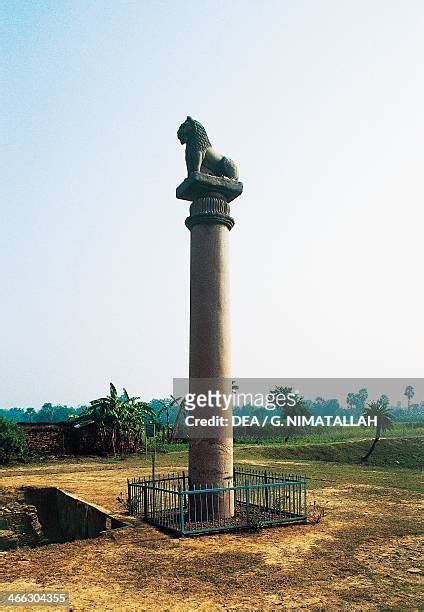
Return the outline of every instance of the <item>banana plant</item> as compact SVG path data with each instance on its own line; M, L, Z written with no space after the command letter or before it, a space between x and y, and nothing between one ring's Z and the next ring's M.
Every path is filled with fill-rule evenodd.
M118 451L122 455L137 451L144 431L146 418L155 419L154 412L148 403L143 401L138 397L130 397L125 387L121 396L118 393L116 387L110 382L110 391L108 396L98 398L92 401L82 414L75 419L77 428L92 425L98 429L103 451L116 455Z

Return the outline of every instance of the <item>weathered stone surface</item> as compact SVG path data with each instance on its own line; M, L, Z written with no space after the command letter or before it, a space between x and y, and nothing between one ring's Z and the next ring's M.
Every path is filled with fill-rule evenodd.
M238 181L238 169L233 161L217 153L212 147L205 130L199 122L189 117L180 127L177 134L181 143L186 145L186 160L188 176L176 189L176 198L192 202L189 215L185 222L191 234L190 289L190 391L195 397L204 394L219 392L231 397L230 335L228 249L229 231L234 225L234 220L230 215L230 203L243 193L243 184ZM201 431L190 432L189 465L189 480L194 487L203 487L212 485L225 488L233 483L233 441L231 407L227 408L223 425L216 428L214 433ZM234 515L234 494L228 491L225 502L220 493L210 499L216 513L225 519ZM211 406L202 406L200 401L196 408L196 416L200 419L211 416ZM212 412L221 411L221 407L213 406Z
M234 224L227 199L222 193L222 185L226 186L226 180L200 176L188 178L189 186L185 193L203 193L192 202L186 224L191 232L190 291L190 393L199 394L218 391L231 396L229 295L229 278L228 261L229 231ZM233 444L230 408L226 414L228 425L216 429L212 437L207 437L197 431L191 431L189 455L189 476L191 484L203 487L207 484L224 487L231 485L233 476ZM228 518L234 514L234 496L229 494L225 503L211 500L219 510L221 518ZM211 417L211 407L197 407L195 417Z
M75 451L77 432L71 423L18 423L25 433L26 442L29 453L33 454L52 455L62 455L71 453Z
M218 193L212 193L199 198L192 202L190 209L190 215L209 214L215 214L230 215L230 207L225 198Z
M226 226L230 231L234 225L234 220L230 215L230 206L223 196L218 193L211 193L199 198L192 203L190 207L190 215L185 222L187 228L191 230L196 224L211 224L215 225L220 224Z
M55 487L25 487L25 497L38 509L38 513L47 540L54 542L62 542L96 537L104 531L126 525L121 521L117 520L104 509L94 504L89 503L70 493Z
M228 265L229 231L222 222L208 223L200 222L191 227L190 300L190 393L207 395L209 390L231 396L229 272ZM225 416L228 420L226 425L207 432L195 430L190 432L189 463L189 477L192 484L204 487L206 484L224 487L232 484L233 474L233 442L231 418L231 409L227 409ZM227 518L233 515L234 509L233 496L227 496L226 504L219 504L221 518ZM210 417L216 410L207 406L195 408L195 416L199 418ZM222 417L222 412L219 408L218 412ZM215 508L219 507L216 500Z
M0 528L13 533L16 537L17 546L33 546L39 544L43 537L42 530L38 517L36 508L33 505L21 503L14 501L0 507ZM2 549L2 545L0 542L0 549Z
M0 530L0 551L14 550L18 548L18 538L16 534L12 531L8 530Z
M82 428L75 428L73 423L69 422L61 422L53 423L39 422L31 423L23 422L17 424L25 433L26 442L29 453L36 455L68 455L81 454L85 455L90 454L101 453L102 450L99 438L93 425Z
M181 143L186 145L185 157L188 175L205 170L212 175L227 177L234 180L238 180L238 169L236 163L227 157L220 154L212 147L204 127L200 122L188 116L185 122L178 129L177 136Z
M228 263L229 233L222 225L206 225L200 224L193 227L191 234L191 274L190 297L190 378L203 379L227 379L231 378L230 367L230 328L229 279Z
M223 177L219 177L200 172L194 172L177 187L176 194L177 199L180 199L193 202L199 198L216 193L225 198L228 203L240 196L243 191L243 183Z

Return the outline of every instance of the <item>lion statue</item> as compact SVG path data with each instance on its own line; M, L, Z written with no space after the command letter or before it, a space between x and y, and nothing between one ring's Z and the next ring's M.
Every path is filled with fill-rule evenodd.
M205 129L201 123L188 116L186 120L182 123L177 132L177 137L182 145L186 144L185 158L189 177L193 172L205 172L217 176L226 177L234 180L238 180L238 169L236 164L230 159L221 155L214 150L210 142Z

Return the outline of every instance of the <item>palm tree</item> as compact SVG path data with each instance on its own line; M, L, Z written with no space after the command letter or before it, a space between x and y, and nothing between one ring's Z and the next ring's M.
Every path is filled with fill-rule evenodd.
M410 406L412 398L414 397L415 393L413 386L409 385L408 385L405 390L404 395L407 397L408 401L408 411L410 410Z
M363 414L365 418L371 417L372 418L377 418L377 421L375 437L369 450L364 457L361 458L361 463L366 462L374 450L376 445L380 438L380 435L393 427L393 419L389 407L389 400L387 396L383 395L376 401L369 402L364 409Z
M178 431L179 427L180 418L183 413L185 409L185 401L186 401L184 397L180 397L178 398L174 398L175 404L178 408L173 424L171 430L170 439L171 444L174 440Z
M287 420L287 417L306 416L310 416L311 414L304 404L304 398L297 393L293 391L292 387L285 387L277 386L269 392L274 399L274 405L278 407L277 397L286 398L290 395L294 396L295 401L294 405L288 405L280 401L281 409L283 418ZM285 441L287 443L292 432L292 428L286 427L286 432Z
M158 420L164 411L166 414L166 431L164 428L164 433L166 432L165 438L167 443L169 443L171 439L170 416L170 409L174 406L179 406L179 400L182 398L176 398L171 394L170 399L158 400L162 407L159 410L156 416Z

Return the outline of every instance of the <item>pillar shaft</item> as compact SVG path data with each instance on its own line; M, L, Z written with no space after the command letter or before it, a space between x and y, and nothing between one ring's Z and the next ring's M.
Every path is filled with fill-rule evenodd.
M228 258L229 229L223 224L199 223L191 228L190 301L190 393L203 394L219 391L227 396L231 395L229 279ZM224 411L218 407L214 409L209 406L196 408L194 416L199 418L222 417L226 418L226 425L218 427L207 427L203 432L204 437L199 439L201 428L195 428L191 433L189 456L189 478L193 484L225 486L232 483L233 473L233 443L231 417L231 407Z
M190 281L190 342L189 391L196 396L219 392L221 396L231 397L229 278L229 232L234 224L230 211L229 202L241 194L244 185L232 179L196 172L191 174L177 189L177 198L191 201L190 215L186 220L186 225L191 232ZM222 405L210 405L201 406L199 401L192 416L198 419L222 418L218 426L189 427L189 480L191 488L220 487L231 487L233 483L233 438L231 405L224 411ZM231 490L222 493L191 496L190 516L206 512L225 519L234 515L234 495Z
M228 252L229 248L229 231L223 224L203 224L199 223L192 228L191 233L190 268L190 359L189 372L190 378L227 378L231 377L230 366L230 318Z

